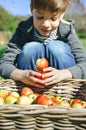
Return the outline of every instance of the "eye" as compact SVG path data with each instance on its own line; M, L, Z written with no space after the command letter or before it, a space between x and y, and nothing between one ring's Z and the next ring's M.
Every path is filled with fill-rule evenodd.
M51 18L52 21L56 21L58 19L56 18Z
M37 16L37 19L41 20L45 17L42 16Z

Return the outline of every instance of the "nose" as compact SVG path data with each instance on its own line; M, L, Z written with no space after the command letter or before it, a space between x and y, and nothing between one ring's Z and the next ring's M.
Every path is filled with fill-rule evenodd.
M49 28L51 24L50 25L50 20L44 20L42 26L45 28Z

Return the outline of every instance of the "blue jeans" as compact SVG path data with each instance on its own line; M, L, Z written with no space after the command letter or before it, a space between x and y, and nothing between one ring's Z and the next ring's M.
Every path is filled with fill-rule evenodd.
M71 67L75 65L75 60L70 48L67 44L61 41L57 40L55 41L50 41L46 44L42 44L38 42L32 42L25 44L25 45L22 50L22 51L19 56L18 59L18 68L24 70L28 69L31 70L35 70L35 71L37 70L36 65L36 60L39 58L43 57L47 58L49 62L49 66L51 66L58 69L65 69Z

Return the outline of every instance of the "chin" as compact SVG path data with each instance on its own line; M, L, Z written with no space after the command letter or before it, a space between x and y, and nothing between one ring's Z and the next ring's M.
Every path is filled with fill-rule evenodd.
M46 37L47 37L51 34L47 33L42 33L39 35Z

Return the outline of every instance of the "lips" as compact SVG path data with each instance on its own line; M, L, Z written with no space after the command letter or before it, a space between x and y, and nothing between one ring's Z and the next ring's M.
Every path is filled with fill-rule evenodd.
M41 30L41 31L46 32L50 32L50 30L42 29Z
M40 31L39 31L41 35L46 36L48 36L49 35L51 31L49 30L44 29L40 29Z

